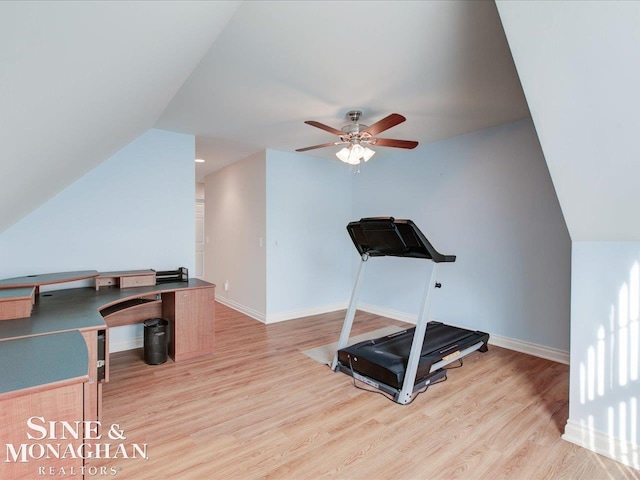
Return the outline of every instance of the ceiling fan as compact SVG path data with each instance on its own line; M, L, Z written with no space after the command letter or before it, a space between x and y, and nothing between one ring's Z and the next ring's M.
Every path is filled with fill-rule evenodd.
M338 141L296 149L297 153L315 149L338 145L347 145L335 154L341 161L353 165L368 161L375 153L369 146L377 146L412 149L417 146L419 142L413 141L380 138L376 135L406 121L405 117L395 112L370 126L358 123L363 112L357 110L347 111L346 118L352 122L344 126L339 130L316 121L305 121L304 123L321 129L338 136Z

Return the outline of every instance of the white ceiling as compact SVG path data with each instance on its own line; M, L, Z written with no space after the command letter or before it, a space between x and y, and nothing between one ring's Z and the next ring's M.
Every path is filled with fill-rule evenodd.
M196 154L208 163L196 166L198 178L226 164L266 148L285 151L335 140L330 134L302 123L313 119L340 128L346 112L357 107L364 112L363 123L370 124L393 112L404 114L408 121L384 133L380 137L416 140L423 144L529 116L528 110L494 3L485 1L403 1L350 2L336 1L158 2L1 2L0 10L0 233L151 127L196 135ZM309 153L335 159L333 147Z
M493 2L400 2L263 1L243 3L211 48L156 122L155 127L196 135L197 155L208 162L197 166L199 178L227 164L266 148L284 151L335 141L331 134L304 124L304 120L316 120L337 128L347 123L344 114L354 108L363 110L363 123L370 124L393 112L404 114L408 121L379 136L420 141L424 144L528 116L528 110L495 6ZM336 146L307 153L335 159Z

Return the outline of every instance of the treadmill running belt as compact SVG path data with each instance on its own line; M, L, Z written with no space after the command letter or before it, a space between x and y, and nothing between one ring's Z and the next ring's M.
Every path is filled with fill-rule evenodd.
M416 327L376 339L364 341L338 351L338 360L345 367L352 368L356 372L396 388L402 388L404 377L415 329ZM484 343L482 350L486 349L489 335L485 333L451 326L432 321L427 323L427 329L421 352L415 383L429 377L431 366L445 357L480 342Z

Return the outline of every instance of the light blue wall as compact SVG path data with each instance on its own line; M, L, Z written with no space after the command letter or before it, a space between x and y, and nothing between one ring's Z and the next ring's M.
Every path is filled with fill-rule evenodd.
M158 130L150 130L3 233L0 237L0 278L52 272L94 269L100 271L131 269L173 269L184 266L194 271L194 221L195 175L194 168L195 142L193 136ZM112 346L118 347L118 342L126 343L140 334L133 326L112 332Z
M441 252L458 256L456 263L441 266L438 278L445 285L434 297L431 317L448 323L487 331L491 334L565 352L569 350L569 320L571 243L531 120L522 120L408 151L387 150L362 167L362 173L353 177L345 165L314 157L268 150L266 154L266 283L266 311L255 317L271 322L345 307L359 258L344 228L349 221L368 216L390 216L413 219ZM405 259L383 258L370 261L360 305L400 318L416 317L429 263ZM234 283L244 285L250 278L237 278ZM253 269L244 275L263 275Z
M351 184L353 176L348 167L340 162L298 154L267 150L267 240L267 321L275 321L344 308L350 291L349 239L345 227L350 220L351 208Z
M569 440L640 469L640 444L638 436L640 429L640 371L639 351L640 347L640 242L574 242L572 250L572 290L571 372L569 416L565 437Z
M438 277L444 286L433 297L431 317L444 322L565 351L569 351L569 331L570 265L571 243L532 122L522 120L443 141L413 150L373 158L354 179L353 202L353 219L370 216L390 216L413 219L439 252L457 255L456 263L440 265ZM404 314L417 315L429 264L418 260L383 258L370 260L360 302ZM357 254L353 248L352 257L357 264Z

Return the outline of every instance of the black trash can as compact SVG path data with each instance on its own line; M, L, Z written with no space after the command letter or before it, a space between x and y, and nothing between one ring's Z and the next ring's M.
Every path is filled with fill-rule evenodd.
M161 318L154 318L144 321L144 342L143 347L144 361L150 365L157 365L167 362L168 340L168 321Z

